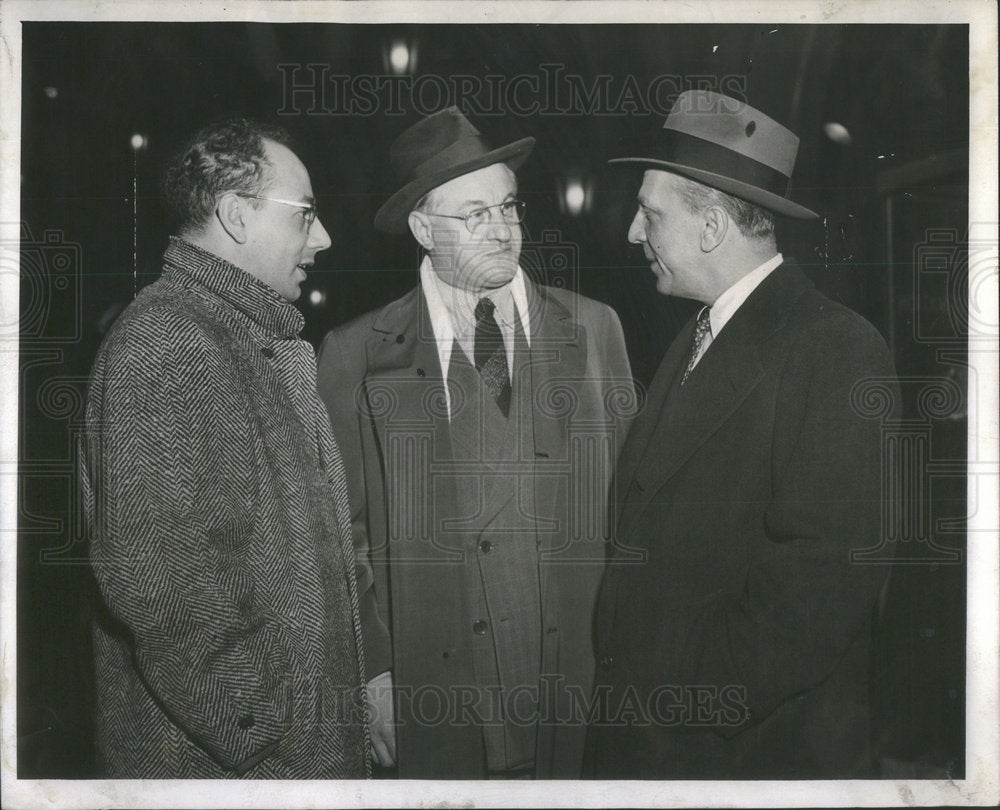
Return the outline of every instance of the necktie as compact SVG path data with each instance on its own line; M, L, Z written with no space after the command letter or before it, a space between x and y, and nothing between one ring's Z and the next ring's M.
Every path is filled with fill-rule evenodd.
M494 314L495 304L490 298L481 298L477 304L474 311L476 322L474 341L474 354L475 366L487 388L505 417L508 416L511 390L506 354L502 336Z
M696 364L703 343L711 331L710 326L709 307L703 307L698 317L692 339L692 344L688 362L681 382L681 386L685 383Z

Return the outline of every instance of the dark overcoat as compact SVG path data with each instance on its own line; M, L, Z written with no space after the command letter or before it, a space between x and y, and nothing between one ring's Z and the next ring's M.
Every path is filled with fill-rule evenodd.
M97 356L89 392L84 482L91 533L91 559L100 599L95 638L99 745L106 775L118 778L360 778L369 773L361 640L348 506L341 459L316 391L313 347L298 337L303 318L293 306L244 271L177 238L166 251L163 277L142 291L114 325Z
M822 296L797 268L785 262L759 285L711 344L683 386L679 384L689 353L693 322L684 329L665 356L623 450L617 472L617 547L603 581L598 608L598 711L588 741L588 770L598 777L739 779L744 778L840 778L866 775L869 762L868 679L870 620L887 570L854 561L850 552L879 545L884 492L881 428L898 398L892 363L882 337L858 315Z
M474 719L463 715L461 690L476 686L472 655L473 626L460 582L477 564L476 551L503 503L492 497L490 459L468 469L455 466L440 426L447 413L440 361L422 292L418 286L412 293L329 334L320 351L318 380L348 471L358 556L372 561L375 580L358 584L364 601L377 602L382 623L366 623L365 636L371 674L392 668L395 687L399 776L413 778L479 778L485 775L482 732ZM572 292L527 283L531 341L530 361L520 384L530 385L533 446L520 448L520 459L531 459L540 552L542 675L536 762L539 778L579 776L594 663L591 617L605 557L607 484L633 407L634 393L620 325L612 309ZM460 502L455 476L482 476L481 500Z

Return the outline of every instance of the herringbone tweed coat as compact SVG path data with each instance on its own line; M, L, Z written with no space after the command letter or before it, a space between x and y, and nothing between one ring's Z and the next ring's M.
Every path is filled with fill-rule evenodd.
M341 458L316 391L313 347L298 337L303 316L272 290L243 271L176 238L165 253L163 278L143 291L117 321L97 356L90 387L83 482L91 531L91 560L102 600L95 625L99 744L108 776L126 778L336 778L369 775L362 652L350 522Z

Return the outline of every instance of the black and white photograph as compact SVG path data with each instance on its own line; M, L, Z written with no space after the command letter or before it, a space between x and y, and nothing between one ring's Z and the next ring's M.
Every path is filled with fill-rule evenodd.
M995 805L1000 800L998 434L997 6L990 2L710 2L233 0L100 3L5 1L1 7L0 196L3 790L5 807L582 807Z

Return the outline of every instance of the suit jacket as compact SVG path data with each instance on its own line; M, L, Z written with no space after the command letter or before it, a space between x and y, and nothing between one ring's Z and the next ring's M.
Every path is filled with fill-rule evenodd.
M94 628L98 698L98 739L106 774L118 778L360 778L369 773L360 630L349 514L342 462L316 391L313 349L297 336L303 321L297 310L247 273L176 238L166 252L163 278L143 290L113 326L97 357L89 390L84 485L91 532L91 559L100 594L99 618Z
M596 776L646 778L827 778L865 775L869 757L867 682L870 619L886 570L851 562L850 551L875 545L880 533L882 449L880 420L866 418L856 399L859 382L878 379L890 394L896 384L884 341L864 319L820 295L799 270L786 261L752 293L712 343L681 388L694 322L689 323L668 351L652 383L645 409L632 427L617 470L617 550L602 582L597 621L599 661L596 713L589 738L588 767Z
M392 667L396 692L397 756L400 777L484 777L481 727L461 712L461 689L477 685L472 659L472 621L458 591L462 566L476 566L476 550L505 501L495 498L494 470L489 457L470 467L453 464L453 457L469 457L450 448L442 373L427 308L419 286L410 294L327 335L320 352L318 384L347 464L358 561L371 561L374 576L359 583L363 602L376 602L381 622L367 622L364 632L372 675ZM522 384L531 386L533 446L519 449L532 465L541 582L543 703L535 752L539 776L578 776L593 672L592 613L605 555L607 482L632 409L634 393L620 325L610 308L567 291L527 284L531 332L530 358ZM469 475L484 482L476 505L461 501L456 490L469 484ZM428 706L440 699L445 705L440 722L427 719Z

